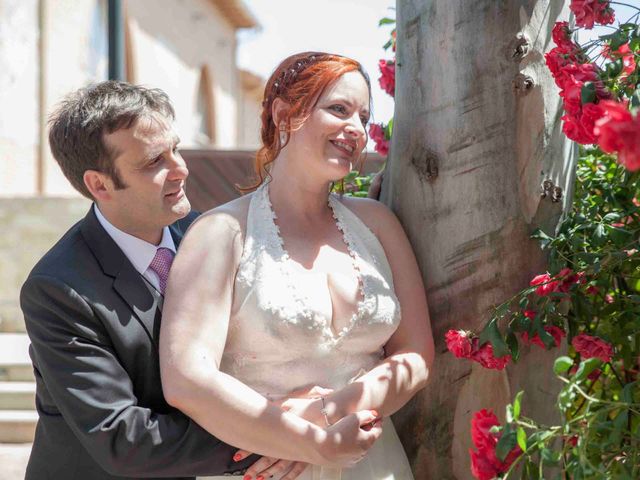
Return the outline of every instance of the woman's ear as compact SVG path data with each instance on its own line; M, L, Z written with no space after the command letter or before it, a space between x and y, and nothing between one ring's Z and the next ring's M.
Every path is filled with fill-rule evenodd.
M290 105L280 98L276 98L272 103L272 117L276 130L279 131L281 123L285 122Z

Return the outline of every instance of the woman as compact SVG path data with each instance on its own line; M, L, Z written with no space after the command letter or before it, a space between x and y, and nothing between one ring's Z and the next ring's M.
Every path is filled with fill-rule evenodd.
M262 117L262 147L257 155L258 190L200 216L186 236L172 268L163 315L160 350L163 383L166 399L224 442L264 455L260 469L252 467L251 473L266 478L283 469L293 470L286 478L294 478L309 463L344 468L342 479L412 479L410 468L389 417L426 384L433 356L433 343L422 279L406 236L394 215L378 201L329 195L330 185L347 175L367 143L365 128L370 116L370 84L359 62L336 55L308 51L285 59L266 84ZM328 478L341 472L308 467L301 478ZM293 392L317 385L320 396L295 400Z

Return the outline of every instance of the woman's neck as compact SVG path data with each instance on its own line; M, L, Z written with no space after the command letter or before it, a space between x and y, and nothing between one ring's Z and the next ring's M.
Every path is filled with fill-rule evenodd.
M279 212L286 211L296 217L312 219L330 212L328 204L328 198L330 185L328 181L315 179L310 175L299 172L290 171L286 169L283 163L275 163L271 173L271 180L269 184L270 199L274 209Z

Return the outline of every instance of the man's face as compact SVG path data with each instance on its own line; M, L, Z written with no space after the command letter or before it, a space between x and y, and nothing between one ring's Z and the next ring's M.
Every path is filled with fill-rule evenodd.
M114 165L125 187L121 189L110 188L108 199L98 203L100 208L110 222L123 231L154 244L160 241L162 228L187 215L191 208L184 191L185 183L188 173L185 162L177 150L179 139L172 129L171 121L158 114L141 117L132 127L105 135L105 142L114 154Z

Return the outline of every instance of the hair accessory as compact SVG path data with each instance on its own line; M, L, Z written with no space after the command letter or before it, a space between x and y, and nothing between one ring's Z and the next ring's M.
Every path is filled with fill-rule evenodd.
M310 56L296 61L293 67L282 71L275 82L272 85L270 94L263 102L263 106L267 105L275 98L286 90L306 68L316 62L319 58L315 55Z

